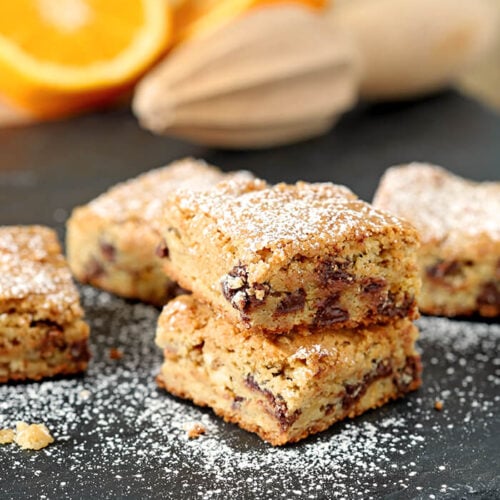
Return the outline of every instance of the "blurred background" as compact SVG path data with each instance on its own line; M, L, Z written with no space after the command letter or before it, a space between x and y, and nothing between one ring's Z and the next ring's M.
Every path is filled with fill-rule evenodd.
M196 144L233 149L270 147L315 137L332 129L340 116L360 102L392 102L422 98L452 86L496 109L500 109L500 0L30 0L0 3L0 126L8 127L61 119L115 107L130 107L141 126L157 134L178 137Z
M0 224L49 224L64 234L64 223L74 207L87 202L116 183L185 156L202 158L224 170L247 169L271 182L330 181L347 185L369 202L382 174L391 165L419 161L436 163L463 177L479 180L500 180L500 0L18 0L0 2Z

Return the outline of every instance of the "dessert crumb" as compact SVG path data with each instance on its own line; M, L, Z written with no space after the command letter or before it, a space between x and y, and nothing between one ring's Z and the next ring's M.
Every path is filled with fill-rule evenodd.
M85 389L84 389L80 391L79 395L80 399L85 400L89 399L91 395L91 393L89 390Z
M439 400L436 400L434 404L434 406L435 410L440 411L443 409L443 402Z
M109 358L113 360L118 360L122 359L124 354L123 353L120 349L116 348L111 348L109 352Z
M191 439L196 439L200 437L202 435L206 433L206 429L204 425L198 422L194 422L192 423L186 424L184 427L187 433L188 438Z
M15 437L15 432L11 429L0 429L0 444L9 444L13 442Z
M51 444L54 440L46 426L43 424L30 424L21 421L16 423L16 428L15 441L21 448L26 449L39 450Z

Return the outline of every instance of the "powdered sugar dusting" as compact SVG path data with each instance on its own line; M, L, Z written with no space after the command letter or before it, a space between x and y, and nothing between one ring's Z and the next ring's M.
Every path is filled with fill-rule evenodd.
M51 229L39 226L6 226L0 228L0 299L6 301L19 301L27 299L37 303L32 309L49 309L60 313L67 312L70 307L77 307L78 301L78 295L69 270L64 259L55 233Z
M500 182L478 183L460 178L441 168L429 164L413 163L409 165L389 169L384 176L374 199L375 206L388 210L410 221L420 231L423 242L455 237L454 233L473 237L484 233L495 241L500 241Z
M297 350L291 357L291 359L307 359L313 356L320 357L330 356L330 352L326 349L322 348L320 344L314 344L309 347L302 347Z
M22 385L0 386L0 428L12 426L15 421L45 422L57 441L41 452L28 453L11 446L0 447L0 466L3 492L6 496L23 488L27 481L35 485L40 497L107 497L111 494L126 497L199 498L213 499L234 498L374 498L403 492L407 496L455 494L464 480L463 457L481 459L488 450L489 437L499 430L496 411L500 398L490 387L500 384L500 326L427 318L419 320L424 367L424 387L416 393L355 420L341 423L329 430L293 446L273 448L246 432L215 417L211 411L171 397L157 389L153 379L161 363L161 354L153 341L158 313L155 308L141 304L132 304L85 286L83 300L92 328L94 358L85 377ZM188 422L201 422L208 432L198 439L190 442L184 429ZM455 443L473 441L474 447L465 449L455 462L443 440ZM112 346L125 352L121 360L111 360L107 354ZM443 411L435 412L433 403L438 397L444 401Z
M206 189L230 176L240 176L244 178L254 177L248 172L237 172L230 174L225 174L216 168L208 165L204 161L187 158L178 161L168 166L152 170L135 178L117 185L88 204L91 211L100 216L116 221L122 221L133 218L148 221L154 221L162 216L162 211L165 200L174 190L183 188L195 191Z
M348 188L328 183L320 183L312 184L300 182L295 185L280 184L270 187L252 182L239 184L239 190L223 190L220 186L199 194L180 192L172 202L174 209L176 204L184 211L196 218L206 218L208 224L207 233L218 231L235 240L247 241L251 252L267 248L279 248L285 245L294 247L298 251L310 246L339 243L343 242L346 237L361 238L384 232L390 227L402 234L404 228L409 231L408 226L395 217L375 209L370 205L358 199Z

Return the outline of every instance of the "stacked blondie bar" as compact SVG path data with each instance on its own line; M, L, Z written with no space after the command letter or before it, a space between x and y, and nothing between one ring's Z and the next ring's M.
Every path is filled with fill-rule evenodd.
M420 386L420 360L415 350L418 280L416 260L417 232L404 222L361 201L347 188L327 183L270 186L247 172L224 173L202 162L187 159L120 184L87 205L75 209L68 223L67 243L70 268L79 279L124 296L161 304L171 297L173 287L180 286L193 293L177 296L165 307L158 322L157 342L166 355L157 381L170 392L213 408L218 414L276 445L297 441L346 417L353 417ZM0 281L0 382L81 372L86 367L88 326L83 322L78 296L54 232L37 226L0 229L0 267L5 266Z
M87 345L89 327L83 320L83 311L80 305L78 292L72 281L71 275L54 230L41 226L0 226L0 383L21 380L39 380L45 377L80 373L86 369L89 356Z
M415 349L417 330L413 323L418 314L416 305L419 283L416 255L418 236L410 225L361 201L347 188L330 184L279 184L271 187L261 180L240 178L223 182L204 192L180 190L169 196L160 228L165 273L193 294L179 296L166 305L159 319L156 341L166 356L157 382L173 394L213 408L223 418L257 434L274 445L297 441L346 417L353 417L417 388L420 384L421 361Z

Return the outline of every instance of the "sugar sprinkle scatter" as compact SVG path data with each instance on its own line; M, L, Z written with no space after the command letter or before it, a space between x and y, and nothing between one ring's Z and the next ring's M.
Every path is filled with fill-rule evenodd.
M500 325L452 321L438 318L424 318L419 321L422 332L420 344L426 369L423 388L409 397L354 420L344 422L299 444L282 448L272 448L256 437L218 419L209 411L172 397L157 388L153 381L161 362L161 354L152 341L159 310L146 305L126 302L103 292L84 286L81 297L92 329L93 360L85 377L36 383L0 386L0 428L12 427L17 420L43 422L50 428L56 440L51 446L38 452L29 452L9 446L0 446L0 469L2 473L2 496L6 498L22 490L27 483L38 498L75 497L184 498L244 498L377 498L389 493L395 498L413 497L438 498L470 491L450 480L455 469L454 459L440 443L459 432L465 447L484 436L481 453L488 453L488 436L498 433L499 419L495 411L500 401ZM195 440L189 440L185 425L198 421L207 432ZM118 348L124 354L120 360L110 360L110 348ZM437 399L443 401L443 411L437 413L433 407ZM488 468L480 480L488 481Z
M40 310L40 315L57 313L71 316L71 309L77 310L78 296L69 270L63 257L56 233L47 227L39 226L2 226L0 230L0 298L7 307L13 307L24 298L31 297L36 303L36 308Z
M412 163L408 165L387 169L374 200L375 205L391 211L405 218L418 228L422 237L425 242L444 239L455 233L470 238L483 234L488 234L492 241L500 241L500 182L473 182L457 176L440 167L422 163ZM418 204L418 210L414 209Z
M346 187L329 183L308 183L300 181L294 185L278 184L270 187L258 180L237 183L221 183L214 189L199 193L180 191L169 202L174 213L179 209L184 212L184 216L202 220L206 226L204 236L210 237L220 232L226 237L251 243L248 248L253 252L268 248L288 246L296 253L322 242L333 243L344 242L349 239L386 233L391 229L399 238L407 232L409 236L412 232L407 224L386 212L374 209L371 205L359 199Z
M143 220L154 222L161 217L164 201L173 190L187 188L194 192L207 189L227 178L251 179L253 175L245 171L241 171L225 174L201 160L196 160L192 158L186 158L170 164L170 165L152 170L137 177L114 186L108 191L89 203L88 208L97 215L115 221L134 220Z

